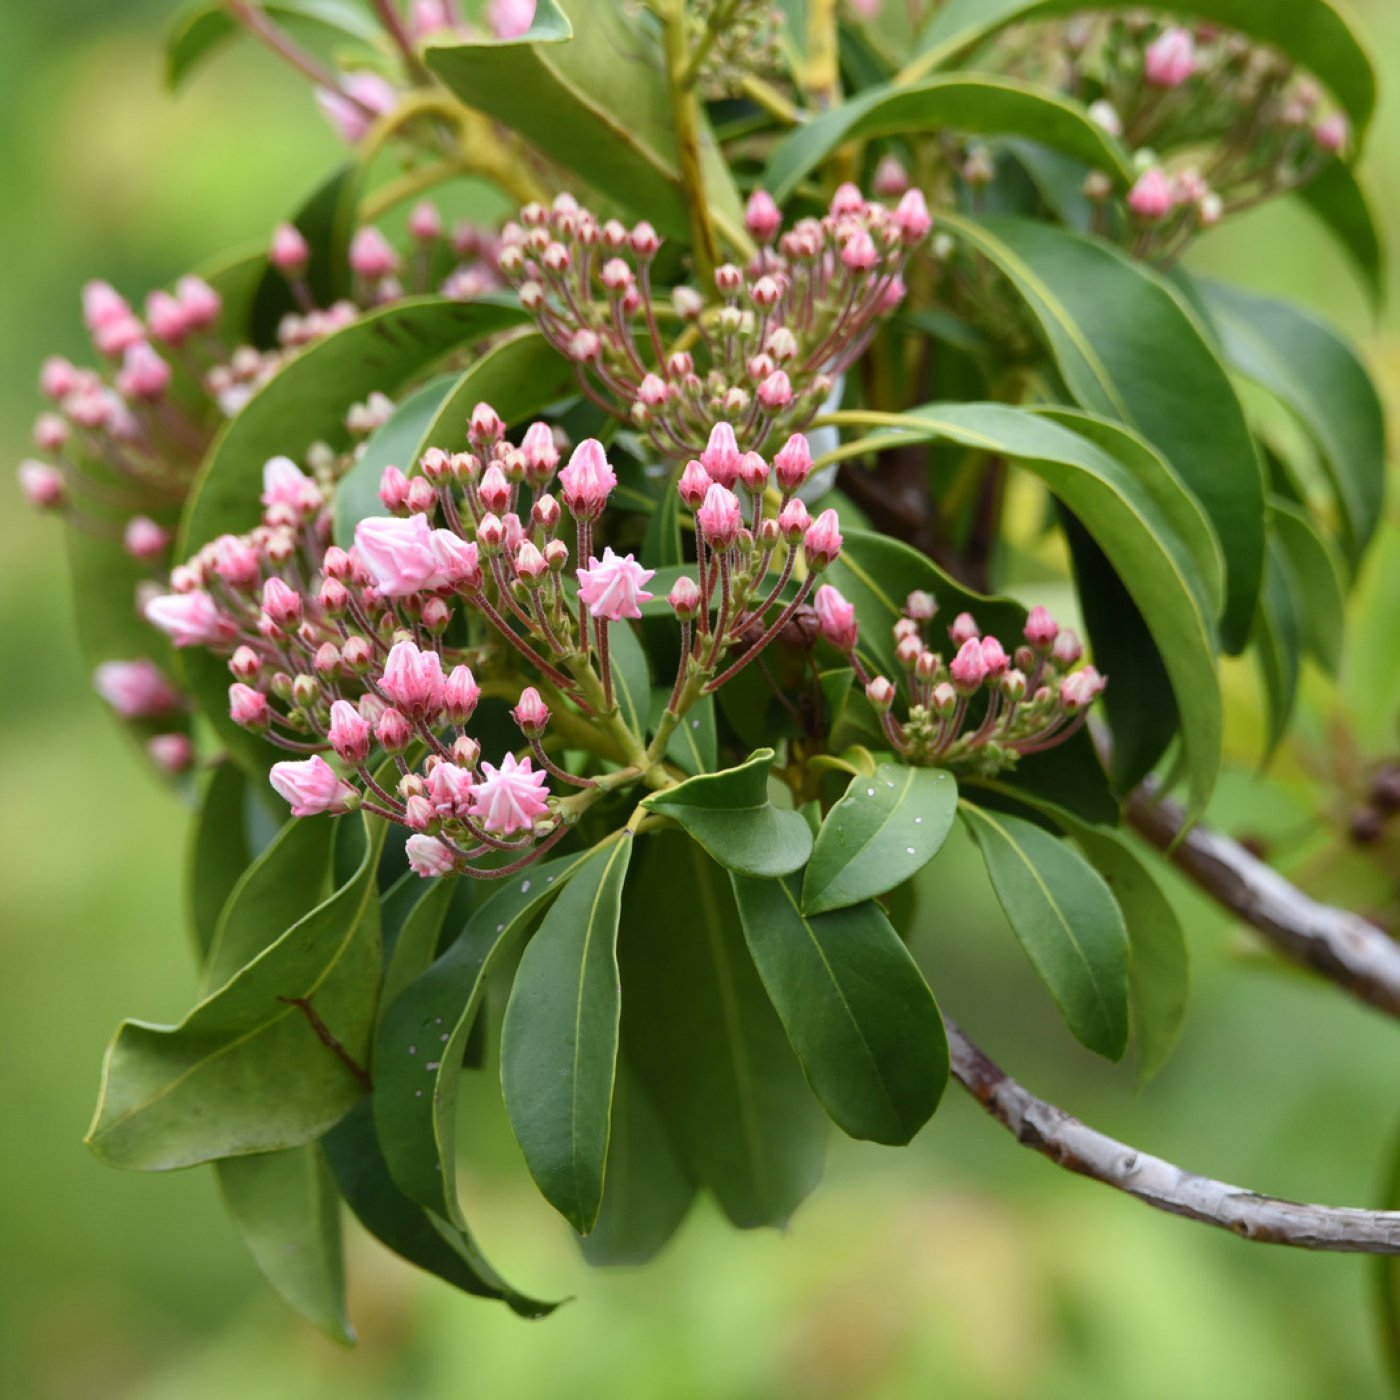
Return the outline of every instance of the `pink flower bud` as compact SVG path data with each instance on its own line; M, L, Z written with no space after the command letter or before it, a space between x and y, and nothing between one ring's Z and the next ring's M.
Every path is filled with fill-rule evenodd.
M376 282L398 271L401 261L397 252L388 242L380 230L373 226L366 226L359 229L354 236L349 251L349 262L352 269L357 275L371 282Z
M500 552L505 542L506 534L504 524L498 516L487 512L477 524L476 540L481 552L493 557Z
M914 590L907 595L904 606L904 615L917 623L929 622L937 614L939 605L934 595L926 590Z
M40 388L43 395L56 403L78 390L83 381L82 375L72 363L62 356L49 356L43 363L40 374Z
M589 437L574 449L568 464L558 476L564 504L577 519L590 521L599 518L617 482L617 477L607 459L602 443Z
M814 601L814 607L823 636L831 645L844 652L851 652L856 646L858 631L854 606L832 585L822 585L817 589Z
M982 659L988 675L994 679L1004 674L1010 665L1010 660L1000 642L994 637L984 637L980 642Z
M250 730L262 730L270 724L270 712L266 695L240 682L233 682L228 692L230 718L237 724Z
M109 661L98 666L94 675L94 685L100 695L123 718L147 718L167 713L177 708L180 702L179 694L152 661L144 658L130 661Z
M1173 194L1170 182L1160 167L1151 167L1139 177L1128 196L1129 209L1138 217L1148 221L1161 221L1173 208Z
M439 636L444 632L450 623L453 615L453 610L443 598L435 596L423 603L420 616L421 625L432 635Z
M709 487L702 505L696 514L696 521L708 544L717 549L725 549L734 543L742 523L742 515L739 499L726 487L714 481Z
M436 816L433 805L425 795L418 793L413 793L406 798L403 823L414 831L422 831L435 822Z
M179 279L176 285L176 293L187 327L194 332L208 330L216 324L222 311L222 297L203 279L190 273Z
M378 684L381 692L410 719L426 719L435 717L441 710L444 681L439 654L435 651L422 651L412 642L400 641L391 648Z
M599 275L603 287L609 292L615 294L621 293L630 287L633 281L633 273L626 261L620 258L614 258L608 260L603 266Z
M664 380L654 373L649 373L644 377L639 386L637 394L637 402L650 409L664 406L671 394L670 388Z
M640 605L654 596L644 590L644 586L654 575L656 571L643 568L631 554L620 556L607 546L601 560L590 558L588 568L578 570L579 596L594 616L610 621L640 618Z
M394 110L398 104L398 93L389 81L376 73L363 71L344 76L341 80L341 91L333 92L320 87L316 91L316 100L341 137L350 145L356 145L367 135L376 118Z
M774 470L779 487L785 495L795 492L804 484L812 470L812 458L807 438L802 433L792 435L773 460Z
M678 286L672 291L672 304L682 320L693 320L699 317L705 307L704 299L693 288ZM669 371L673 377L677 377L677 371L672 367ZM672 356L670 364L674 366L678 356Z
M302 598L279 577L271 577L264 585L261 597L262 611L283 629L290 629L300 622L303 611Z
M679 479L677 489L682 501L693 511L701 506L712 483L711 478L697 459L691 459L683 470Z
M602 344L600 337L592 330L580 329L570 339L568 349L569 357L579 363L587 364L597 360L601 354Z
M347 700L335 700L331 707L331 721L327 737L338 755L346 762L354 766L362 765L368 756L372 731L369 723Z
M408 221L408 230L411 236L420 243L431 243L441 237L443 230L442 216L436 205L431 200L421 200L411 211Z
M478 486L478 494L488 510L494 513L503 513L509 506L513 489L499 464L493 462L483 474Z
M736 296L743 286L743 275L740 269L732 264L723 264L716 269L714 276L716 287L723 296L730 297Z
M509 836L520 830L530 830L538 818L548 815L546 773L533 771L530 757L517 761L513 754L506 753L499 769L488 763L481 764L483 778L473 788L471 814L482 821L487 831L499 835Z
M82 290L82 298L84 322L89 330L95 330L101 327L126 320L132 314L130 304L108 282L97 280L86 282Z
M59 453L69 440L70 431L66 422L61 416L53 413L43 413L36 419L33 430L33 439L37 448L46 453Z
M900 161L892 155L885 155L877 164L872 183L873 192L882 198L899 197L908 190L910 182L908 172Z
M1189 79L1195 70L1195 52L1194 41L1189 31L1179 27L1168 27L1146 49L1144 55L1144 74L1148 82L1158 87L1169 89L1177 87Z
M299 275L305 271L310 261L311 252L308 242L296 226L288 222L282 222L275 228L269 251L269 260L274 268L286 275Z
M857 229L844 243L841 253L841 260L844 266L853 273L865 273L873 269L879 263L879 253L869 233L863 229Z
M866 202L859 188L851 182L844 182L837 188L830 206L830 213L837 218L865 213Z
M468 723L480 700L481 692L472 672L466 665L456 665L447 677L442 690L442 700L443 708L449 720L456 725Z
M256 678L262 670L263 664L256 652L244 644L236 649L229 663L229 669L238 679L246 681Z
M193 744L188 736L182 733L174 732L154 736L147 741L146 748L151 759L162 771L172 776L185 771L193 765L195 755Z
M649 222L641 221L632 230L630 241L633 252L639 257L648 260L655 257L661 245L661 239Z
M510 713L526 737L536 736L543 732L552 714L535 687L527 687L522 693L516 706Z
M261 565L257 551L243 538L228 533L217 538L212 545L212 567L215 574L232 589L243 590L252 589L258 582L261 576Z
M695 617L701 605L701 595L697 583L688 576L683 575L676 580L669 593L667 601L680 621L688 621Z
M925 649L920 651L913 668L916 679L922 682L927 683L934 681L941 672L942 665L941 656Z
M1059 686L1059 703L1068 711L1073 712L1089 707L1103 690L1107 682L1092 665L1088 665L1062 679Z
M905 244L917 244L928 234L933 222L922 192L917 189L909 189L902 197L893 214L894 224Z
M350 635L341 646L342 665L349 671L356 674L361 674L368 670L374 654L372 645L365 637L358 635ZM374 700L379 703L377 697L371 695L361 698L362 710L366 700Z
M765 190L755 189L746 205L745 222L750 233L762 244L771 243L781 225L782 219L781 214L773 198Z
M468 431L469 440L480 450L488 449L504 437L505 426L500 416L492 406L485 402L479 402L474 406L469 420Z
M777 370L762 381L757 390L757 395L763 406L771 412L778 412L790 405L794 397L792 387L788 376L783 370Z
M896 688L889 679L883 676L876 676L868 682L865 688L866 697L877 713L886 713L892 708L897 694Z
M782 507L777 519L778 528L784 540L790 544L795 544L804 537L811 524L811 519L806 506L799 498L793 498Z
M168 635L176 647L218 647L232 639L237 631L232 621L223 614L208 592L201 589L186 592L159 596L148 601L144 610L146 620Z
M762 493L766 487L770 472L768 464L758 452L751 451L744 454L740 461L739 477L746 489L755 496Z
M146 318L148 329L153 337L166 345L179 346L188 336L190 329L184 309L178 299L163 290L156 290L149 295L146 302Z
M1027 688L1027 678L1022 670L1015 668L1007 670L1001 677L1000 684L1001 691L1012 703L1019 704L1026 694Z
M839 556L843 541L839 526L839 518L835 509L827 509L818 516L804 537L804 551L810 568L816 571L824 569Z
M921 622L910 616L902 616L893 625L892 632L896 642L905 637L921 638Z
M1059 633L1059 626L1043 606L1036 606L1030 610L1023 631L1025 638L1038 651L1049 651L1053 646Z
M962 612L955 618L948 631L951 640L960 647L964 646L967 641L981 636L980 629L971 614L967 612Z
M276 792L291 804L292 815L296 817L310 816L325 812L344 813L360 795L354 787L341 779L319 754L304 761L285 761L274 764L269 773L269 781Z
M396 709L386 708L375 725L375 738L386 753L395 754L403 752L411 741L413 730L407 718Z
M147 343L143 341L126 348L122 367L115 379L118 389L125 397L150 401L160 400L168 388L172 375L170 365Z
M422 476L410 479L406 502L408 510L412 513L426 518L434 514L437 506L437 493L432 483Z
M536 0L489 0L487 11L488 20L495 38L502 40L511 40L525 35L534 23Z
M1060 631L1052 646L1051 657L1059 665L1065 667L1074 665L1083 655L1082 644L1077 634L1071 629L1066 628Z
M943 681L934 688L931 698L932 707L936 715L942 718L950 716L956 708L958 696L954 685Z
M270 511L282 507L297 517L318 510L322 504L321 492L313 480L303 472L287 457L279 456L266 461L263 470L263 490L260 497L261 504Z
M529 582L537 582L548 572L548 565L541 551L530 540L524 540L519 544L514 557L514 566L517 576Z
M440 762L432 769L427 780L427 795L438 815L442 817L463 817L469 814L473 781L469 769L450 762Z
M456 867L457 856L447 845L436 837L419 833L410 836L405 843L405 851L410 869L421 878L433 878L452 874ZM493 0L496 6L503 7L507 0ZM535 0L526 0L532 7Z
M527 477L533 484L544 484L552 475L559 461L559 452L554 440L553 431L546 422L534 422L529 428L522 439L521 450L525 457Z
M379 498L385 509L395 514L406 506L410 486L409 479L396 465L390 465L385 467L381 475L378 491Z
M768 311L778 304L782 296L782 286L773 276L765 275L756 280L750 289L750 295L754 303L760 310Z
M355 547L357 555L380 593L390 597L403 596L439 586L443 582L433 548L432 532L424 515L416 514L404 519L389 517L370 517L360 521L355 529Z
M169 532L147 516L135 516L128 521L123 533L123 547L128 555L137 560L152 560L161 557L165 552L170 540Z
M1349 143L1351 132L1350 123L1342 113L1333 113L1315 126L1313 133L1314 139L1321 148L1333 154L1340 153Z
M711 480L727 488L732 488L738 476L741 456L733 426L729 423L721 421L712 427L706 448L699 460Z
M984 658L980 638L969 638L963 642L957 655L948 667L953 682L962 693L969 694L976 690L988 674L987 664Z
M920 657L925 651L921 638L915 633L899 637L896 644L895 656L902 669L912 672L916 667Z

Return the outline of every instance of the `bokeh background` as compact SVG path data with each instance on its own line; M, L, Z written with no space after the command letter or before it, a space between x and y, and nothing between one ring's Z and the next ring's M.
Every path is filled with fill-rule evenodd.
M1020 1150L957 1091L907 1152L834 1141L825 1185L783 1233L736 1234L701 1207L660 1262L641 1272L592 1272L529 1185L501 1114L468 1155L470 1199L486 1249L526 1291L577 1299L546 1322L529 1323L414 1274L350 1228L351 1306L362 1340L354 1352L335 1348L281 1307L258 1277L204 1170L149 1178L102 1169L81 1146L105 1042L121 1016L176 1020L194 996L179 888L187 813L156 785L90 690L73 642L59 531L0 487L0 1261L0 1394L37 1400L83 1397L435 1400L471 1394L706 1400L745 1397L1223 1397L1278 1400L1388 1395L1369 1261L1266 1249L1156 1214ZM162 91L159 37L174 0L13 0L4 6L0 68L0 459L24 456L41 356L83 351L77 292L84 277L104 276L133 297L226 248L259 240L337 158L337 147L299 83L252 49L227 53L177 100ZM1400 1037L1395 1026L1264 958L1199 898L1177 885L1194 961L1195 993L1179 1053L1146 1090L1077 1051L1034 982L963 845L939 856L939 898L923 902L917 948L943 1000L1009 1069L1099 1127L1200 1170L1282 1195L1357 1204L1378 1200L1400 1131ZM1257 700L1246 672L1233 675L1233 765L1215 816L1231 829L1268 834L1294 869L1362 907L1389 897L1383 873L1333 849L1318 818L1329 797L1307 776L1347 755L1394 749L1400 561L1392 526L1362 588L1343 699L1312 682L1312 729L1263 780L1256 775ZM1304 212L1274 207L1214 235L1195 262L1252 288L1298 297L1356 336L1395 397L1394 311L1375 323L1345 267ZM1365 170L1400 228L1400 5L1356 4L1386 81Z

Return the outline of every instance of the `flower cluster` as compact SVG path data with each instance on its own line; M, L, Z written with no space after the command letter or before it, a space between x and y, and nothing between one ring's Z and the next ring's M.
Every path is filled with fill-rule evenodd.
M737 96L746 76L779 74L783 68L782 39L783 11L770 0L687 0L686 15L691 47L691 71L702 94L711 99Z
M870 676L857 654L858 630L854 607L830 584L817 589L814 606L824 638L847 656L894 749L912 763L938 766L990 776L1015 765L1019 758L1063 743L1082 725L1088 708L1103 691L1106 681L1092 665L1077 666L1084 652L1075 632L1060 627L1042 606L1031 609L1024 628L1024 642L1010 655L996 637L983 636L972 614L960 613L946 631L954 650L950 660L931 648L929 628L939 609L932 593L911 592L893 629L896 659L904 674L904 720L895 716L901 688L884 675Z
M533 204L503 230L499 265L551 344L574 363L583 388L599 405L646 432L662 456L680 462L699 453L715 421L729 422L744 450L761 451L769 440L805 428L830 394L838 376L860 355L887 315L904 299L904 265L932 226L927 204L918 190L907 190L892 210L843 184L824 218L804 218L785 231L775 201L759 190L747 204L747 225L761 249L746 270L728 263L715 270L713 288L675 287L663 303L650 278L661 240L646 222L629 229L615 219L602 223L567 194L548 207Z
M421 873L506 874L559 837L599 794L655 775L669 739L687 710L754 660L805 603L819 575L838 555L843 542L834 510L812 519L797 494L813 465L806 439L795 434L770 461L740 450L731 425L716 424L702 454L681 473L677 490L693 512L697 567L673 581L666 601L680 626L680 659L669 703L650 736L620 711L609 630L640 618L655 571L599 542L617 476L598 440L580 442L565 465L552 428L535 422L514 445L494 409L480 403L470 416L465 453L430 448L411 475L392 465L384 470L379 495L388 514L360 520L350 550L330 544L330 511L323 487L286 458L265 467L262 523L245 536L222 535L171 573L172 592L148 600L145 616L178 646L205 647L230 658L230 717L283 749L308 755L275 765L271 780L299 815L364 807L413 830L409 853ZM484 693L516 697L511 713L529 752L486 763L468 726ZM551 754L556 733L608 765L595 774L570 774ZM570 798L550 795L549 780L580 790ZM384 762L398 769L397 780L384 780Z

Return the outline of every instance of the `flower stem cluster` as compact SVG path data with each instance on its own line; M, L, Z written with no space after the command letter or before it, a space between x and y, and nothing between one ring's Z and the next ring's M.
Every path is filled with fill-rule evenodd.
M760 190L749 202L746 221L761 249L746 270L728 263L717 268L712 288L674 287L664 302L651 277L661 240L648 223L629 229L614 219L602 224L567 194L549 206L529 205L503 231L499 265L550 342L574 364L582 390L599 406L645 432L663 458L681 462L700 453L716 420L729 423L744 451L761 451L770 438L798 432L814 417L840 374L860 355L885 318L904 297L903 272L911 251L927 234L931 221L922 195L909 190L894 209L865 199L854 186L844 185L824 217L803 219L785 232L775 202Z
M706 99L719 99L738 95L746 77L780 74L783 66L782 43L783 11L770 0L686 0L686 19L691 51L689 66L684 76L686 83L695 85Z

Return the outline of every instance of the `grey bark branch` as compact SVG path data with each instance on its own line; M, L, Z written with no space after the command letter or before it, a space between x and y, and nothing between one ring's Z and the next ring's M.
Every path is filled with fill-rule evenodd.
M952 1075L1020 1144L1035 1150L1059 1166L1118 1189L1159 1210L1221 1228L1248 1240L1313 1250L1393 1255L1400 1254L1400 1213L1298 1203L1269 1197L1197 1174L1122 1143L1085 1125L1062 1109L1040 1099L1001 1070L945 1016Z
M1158 799L1145 784L1133 793L1126 808L1129 822L1139 834L1170 857L1197 885L1248 924L1279 952L1334 982L1359 999L1392 1016L1400 1017L1400 944L1362 916L1316 902L1237 843L1199 823L1177 841L1187 822L1182 808L1170 799Z

